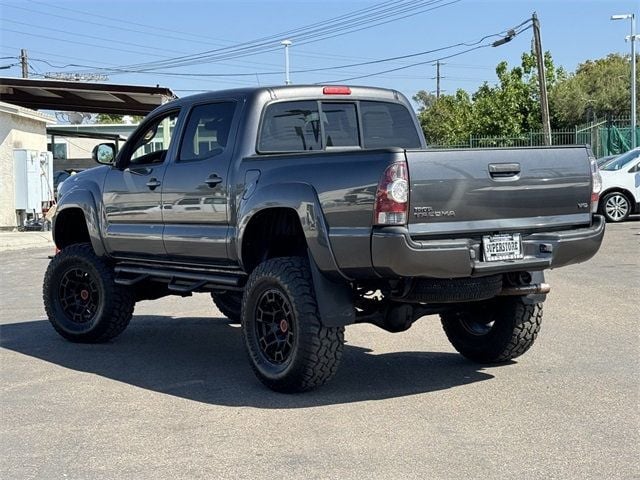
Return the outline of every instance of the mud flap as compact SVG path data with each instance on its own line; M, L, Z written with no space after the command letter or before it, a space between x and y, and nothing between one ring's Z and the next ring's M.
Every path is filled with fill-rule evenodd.
M328 279L319 269L313 258L309 253L309 260L316 299L321 320L323 325L327 327L337 327L344 326L355 323L355 311L352 288L345 282L335 282Z

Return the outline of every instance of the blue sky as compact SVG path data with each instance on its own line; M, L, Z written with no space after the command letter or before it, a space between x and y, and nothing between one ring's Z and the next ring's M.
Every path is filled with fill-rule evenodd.
M27 48L34 73L87 70L75 67L55 68L71 63L100 67L130 65L196 53L283 32L358 10L368 9L382 1L286 0L243 1L59 0L0 0L0 57L17 57L20 48ZM629 21L609 21L610 14L634 12L638 17L640 2L616 0L459 0L442 7L368 29L304 45L296 45L296 35L291 36L294 43L290 50L292 71L344 65L432 50L463 42L474 42L486 35L503 31L524 21L536 10L541 21L543 48L551 51L556 63L571 71L583 60L602 57L613 52L629 52L629 46L623 39L629 32ZM273 51L241 58L162 71L173 73L249 73L245 77L204 78L132 73L110 74L109 82L167 86L183 96L194 90L211 90L250 85L283 84L284 53L275 41ZM320 72L291 74L293 83L313 83L337 80L404 66L410 63L428 62L424 65L352 81L347 83L395 88L410 96L420 89L435 90L435 68L430 61L447 54L460 51L461 47L399 61ZM473 92L483 81L495 82L494 66L501 60L516 64L522 52L530 49L532 32L529 28L508 44L495 48L484 48L443 61L441 88L451 94L459 87ZM15 66L0 73L6 76L20 76L20 68ZM16 58L3 58L0 65L16 63ZM255 73L278 72L273 75Z

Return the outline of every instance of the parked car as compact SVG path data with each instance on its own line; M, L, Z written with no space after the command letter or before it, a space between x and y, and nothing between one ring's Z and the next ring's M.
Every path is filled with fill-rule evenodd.
M619 156L621 154L613 154L615 155L610 155L602 157L598 159L597 158L597 163L598 167L601 167L612 160Z
M335 375L344 347L344 326L367 322L390 332L403 332L424 315L438 315L450 343L466 358L481 363L505 362L524 354L533 345L541 326L543 303L550 288L544 278L544 270L586 261L598 251L606 228L603 217L595 214L600 182L597 165L589 147L453 150L428 149L410 102L397 91L377 88L333 86L281 86L211 92L166 103L147 116L117 155L107 143L95 147L95 159L105 165L72 176L63 183L52 232L58 252L47 267L43 287L44 307L54 328L70 341L92 343L108 341L125 331L137 301L209 291L222 313L241 325L245 348L256 376L274 391L295 392L315 388ZM158 131L165 122L175 123L171 138Z
M58 190L61 184L72 175L74 175L83 170L79 169L78 170L74 169L66 169L64 170L59 170L54 172L53 175L54 194L54 198L58 199Z
M599 205L599 210L608 222L620 222L626 220L632 213L640 213L640 146L609 161L600 168L600 175L603 182Z

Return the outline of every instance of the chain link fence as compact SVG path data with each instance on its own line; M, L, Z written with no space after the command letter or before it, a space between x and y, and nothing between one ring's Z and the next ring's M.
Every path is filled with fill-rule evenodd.
M596 121L570 129L560 130L552 130L551 135L552 145L590 145L596 157L599 157L627 152L631 147L631 130L629 118L617 118L610 120ZM468 142L453 144L430 144L430 148L481 148L504 147L531 147L544 146L544 133L539 130L515 136L502 136L498 137L486 136L470 136ZM636 128L637 145L640 145L640 128Z

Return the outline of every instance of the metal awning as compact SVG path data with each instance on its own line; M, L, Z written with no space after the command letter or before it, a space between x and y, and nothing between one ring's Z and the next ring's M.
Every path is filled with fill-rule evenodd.
M59 129L52 127L48 127L46 130L47 135L54 136L77 138L102 139L117 141L126 141L127 137L120 134L89 131L76 131L64 129Z
M0 81L0 100L12 104L36 110L40 109L49 110L130 115L145 115L158 106L176 97L170 89L163 87L156 87L94 83L52 80L40 80L2 77Z

